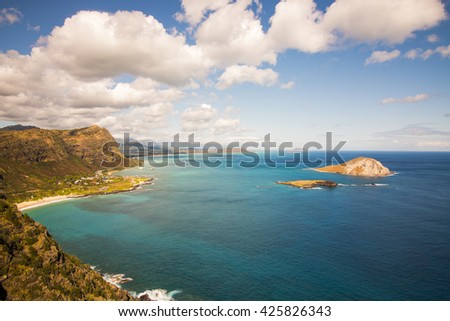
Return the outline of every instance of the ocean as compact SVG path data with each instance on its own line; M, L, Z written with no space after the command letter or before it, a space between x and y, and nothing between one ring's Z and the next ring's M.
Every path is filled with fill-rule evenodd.
M450 153L388 152L342 152L345 161L357 156L375 157L397 174L383 178L363 178L316 172L302 168L269 168L263 165L256 167L181 168L173 166L153 169L149 166L125 170L120 174L156 177L155 183L133 192L71 200L24 211L36 220L45 225L66 252L73 254L102 272L112 274L122 273L134 280L121 286L125 289L139 293L154 289L167 289L176 300L450 300ZM328 179L340 183L337 188L304 190L274 183L298 179ZM236 155L235 163L241 161Z

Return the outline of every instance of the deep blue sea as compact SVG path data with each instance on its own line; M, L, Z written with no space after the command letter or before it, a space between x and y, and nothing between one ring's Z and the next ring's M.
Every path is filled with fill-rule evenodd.
M91 197L58 203L25 211L32 217L46 226L65 251L78 256L83 261L106 273L123 273L134 280L122 286L126 289L138 292L150 289L182 290L174 298L180 300L450 300L450 153L380 152L347 152L342 154L346 160L359 156L374 157L398 174L384 178L360 178L317 172L300 168L269 168L262 166L255 168L205 168L180 168L173 166L162 168L129 169L121 173L156 177L155 184L130 193ZM303 190L274 183L279 180L330 179L342 184L334 189Z

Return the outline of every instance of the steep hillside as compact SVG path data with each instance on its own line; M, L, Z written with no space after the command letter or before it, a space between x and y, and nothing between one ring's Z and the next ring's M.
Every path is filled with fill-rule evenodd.
M88 265L83 264L75 257L64 253L53 238L49 234L45 227L18 211L16 206L8 202L34 201L46 196L63 195L87 195L127 191L148 182L148 178L112 176L108 173L99 172L102 160L111 161L111 155L123 160L123 155L116 149L106 157L101 149L105 143L115 141L107 130L96 126L71 130L50 130L21 126L14 126L0 130L0 300L132 300L128 293L106 282L100 274L90 269Z
M26 200L33 196L41 197L51 195L51 190L62 189L66 178L71 178L83 176L92 176L96 170L101 169L101 162L107 158L102 151L102 146L106 143L115 141L106 129L95 126L71 130L48 130L35 128L16 130L0 130L0 178L3 182L4 192L12 202ZM116 153L122 156L117 149Z
M16 209L17 208L4 200L0 200L0 300L132 300L131 296L126 292L104 281L101 275L93 270L87 265L83 264L75 257L67 254L62 251L56 242L44 227Z
M102 148L105 143L112 142L116 142L108 130L95 125L90 127L80 129L52 131L54 135L64 142L66 152L70 155L78 158L86 162L88 166L94 169L100 169L102 160L106 158L103 153Z

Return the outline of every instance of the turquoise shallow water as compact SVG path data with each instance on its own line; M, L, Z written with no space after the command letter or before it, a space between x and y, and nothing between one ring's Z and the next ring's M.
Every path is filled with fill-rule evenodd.
M388 167L398 172L395 176L377 179L368 179L315 172L298 168L194 168L129 169L124 174L148 175L158 178L155 184L131 193L92 197L59 203L26 211L32 217L45 225L65 250L107 273L124 273L135 280L122 286L137 292L157 288L183 291L174 298L182 300L202 299L207 300L450 300L450 153L400 153L363 152L343 154L346 160L359 155L375 157ZM332 179L344 185L332 190L302 190L275 184L275 180Z

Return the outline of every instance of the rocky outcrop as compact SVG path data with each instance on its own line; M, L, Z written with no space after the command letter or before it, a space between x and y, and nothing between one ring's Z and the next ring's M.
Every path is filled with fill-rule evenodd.
M338 165L327 166L322 168L318 168L315 170L322 172L335 173L347 175L369 177L381 177L388 176L394 173L384 166L378 160L371 158L363 157L359 157L342 164Z
M278 184L287 185L303 189L310 189L318 187L324 187L333 188L338 186L338 184L332 181L326 180L298 180L294 181L290 181L284 182L280 181L276 182Z
M87 265L80 262L76 257L66 254L61 249L45 227L18 211L16 207L1 199L0 201L0 300L133 300L129 293L105 281L99 273L93 270Z

